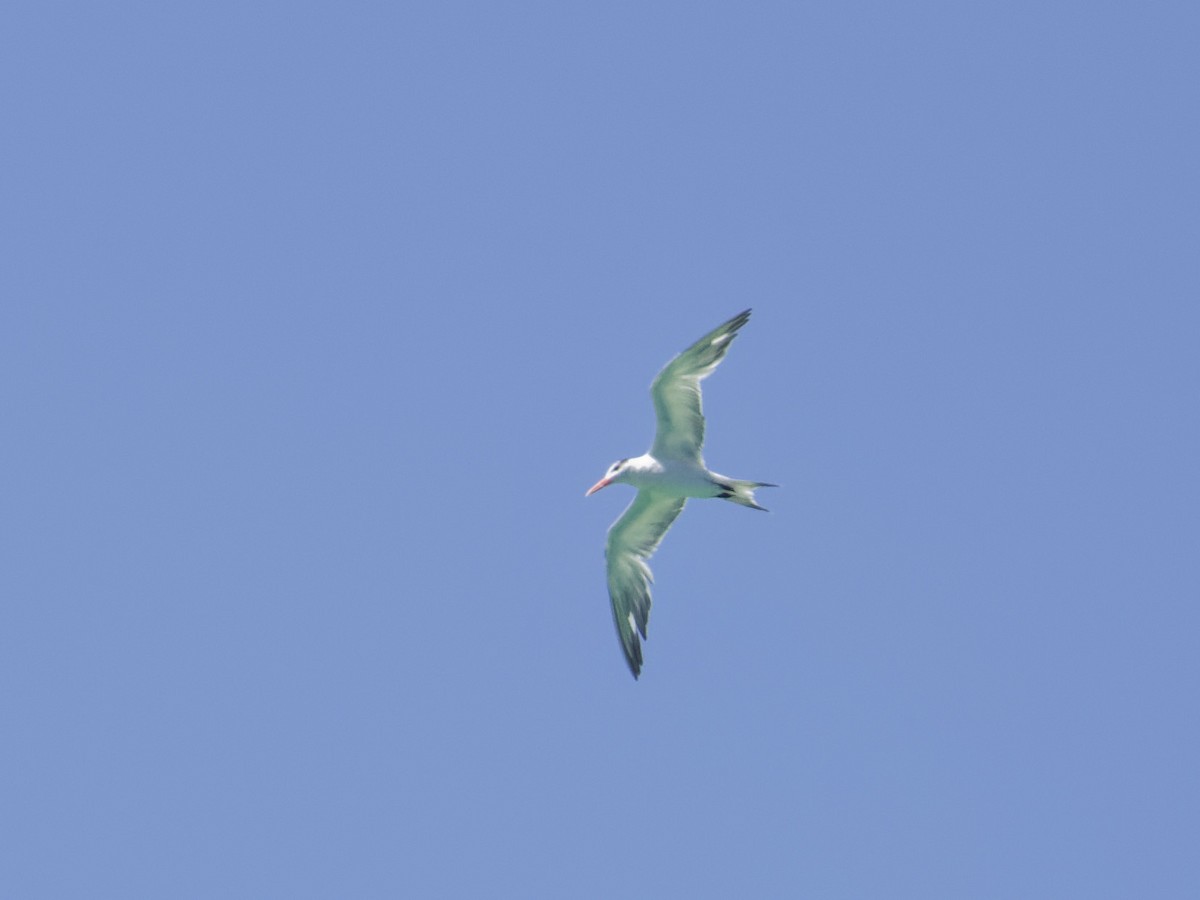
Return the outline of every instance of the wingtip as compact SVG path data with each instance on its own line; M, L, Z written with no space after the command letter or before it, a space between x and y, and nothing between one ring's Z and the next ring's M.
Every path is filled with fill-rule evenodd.
M747 323L752 313L752 309L746 309L732 317L720 326L720 329L727 329L735 332Z
M626 659L629 669L635 681L639 679L642 665L642 661L627 654Z

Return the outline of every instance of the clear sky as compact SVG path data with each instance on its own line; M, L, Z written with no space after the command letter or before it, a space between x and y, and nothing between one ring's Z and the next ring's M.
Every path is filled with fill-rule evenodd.
M1195 3L68 3L10 3L3 28L0 194L0 550L1 896L15 898L1200 897L1200 61ZM611 622L602 559L604 533L633 493L623 485L583 498L612 460L644 452L654 433L648 383L671 355L746 306L755 313L706 389L709 464L726 475L781 483L762 495L770 516L716 501L692 502L661 547L643 678L630 678Z

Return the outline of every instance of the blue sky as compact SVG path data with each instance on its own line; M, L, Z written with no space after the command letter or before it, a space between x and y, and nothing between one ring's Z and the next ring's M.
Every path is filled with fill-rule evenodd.
M1188 897L1200 895L1200 653L1200 353L1197 13L1192 4L107 4L15 4L2 37L0 401L4 424L0 662L3 747L0 894L13 897ZM613 459L643 452L653 436L648 383L672 354L748 305L756 311L706 390L709 463L728 475L776 482L767 516L721 502L692 502L655 557L656 595L642 680L630 679L611 623L601 558L604 532L630 497L624 486L582 496Z

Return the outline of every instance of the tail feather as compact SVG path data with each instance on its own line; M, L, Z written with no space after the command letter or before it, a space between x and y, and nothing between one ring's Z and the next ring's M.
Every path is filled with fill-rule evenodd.
M770 511L756 502L754 494L755 489L765 487L777 487L778 485L771 483L732 479L724 479L722 485L726 489L717 496L744 506L762 511Z

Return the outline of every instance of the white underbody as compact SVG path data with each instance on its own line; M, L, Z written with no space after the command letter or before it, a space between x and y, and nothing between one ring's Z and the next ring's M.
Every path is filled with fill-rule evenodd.
M657 459L648 453L627 461L624 469L615 480L667 496L693 498L715 498L726 488L720 482L728 481L723 476L709 471L701 464L679 459Z

